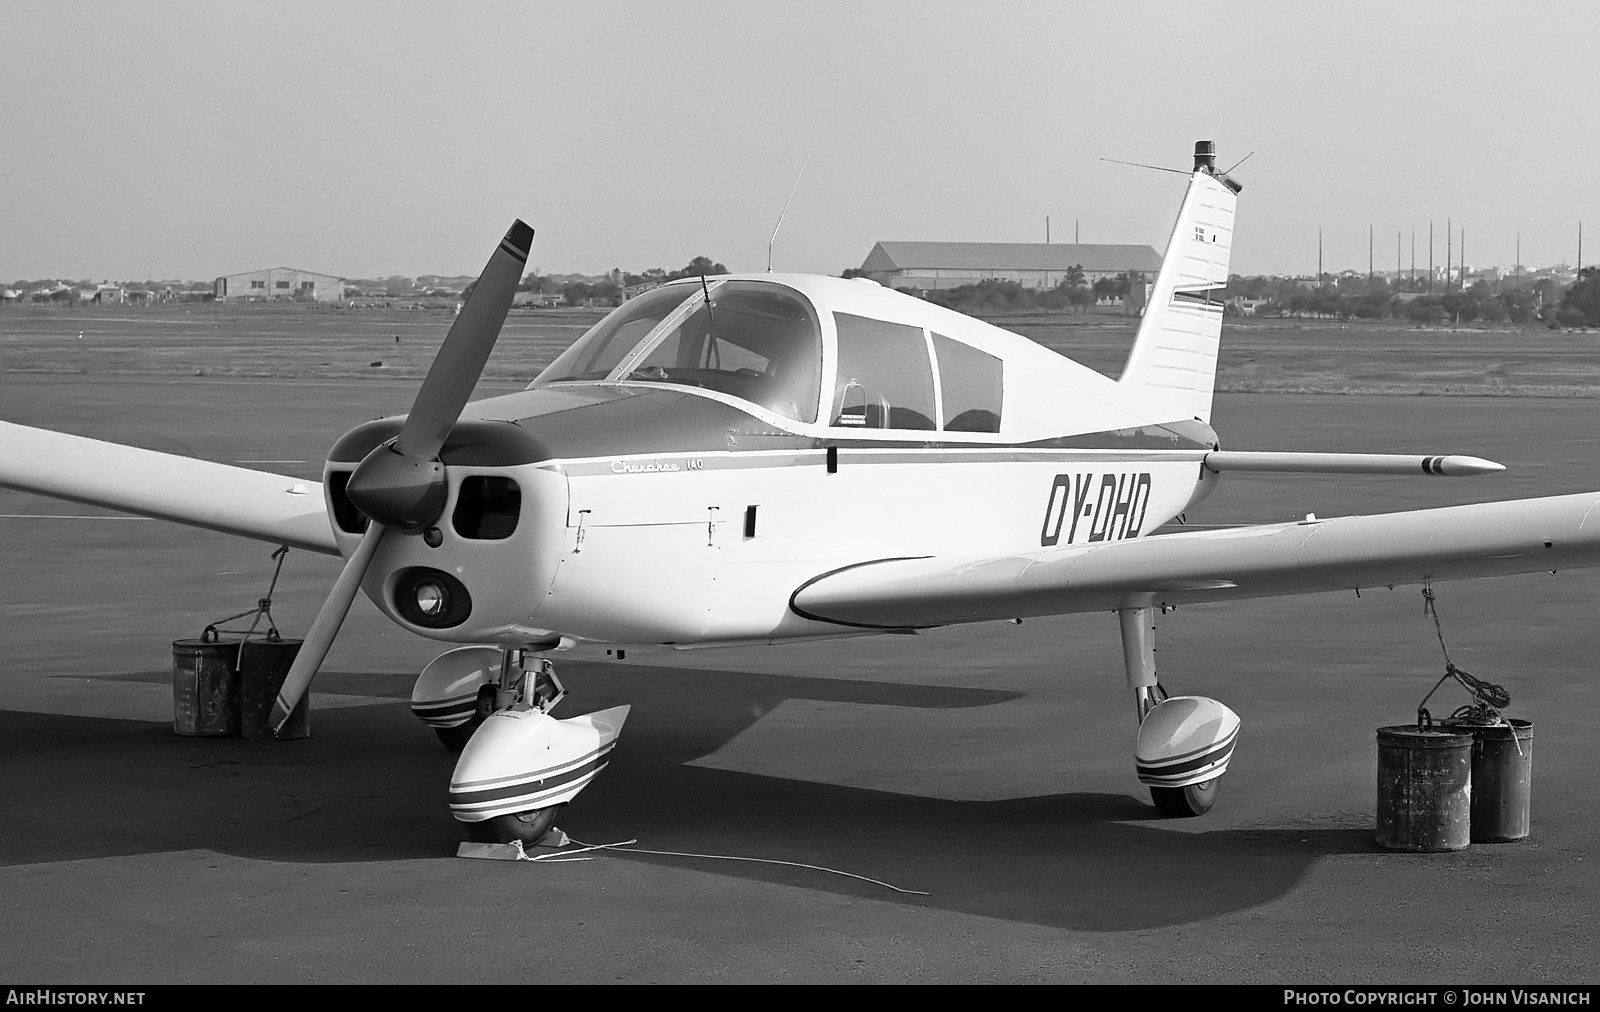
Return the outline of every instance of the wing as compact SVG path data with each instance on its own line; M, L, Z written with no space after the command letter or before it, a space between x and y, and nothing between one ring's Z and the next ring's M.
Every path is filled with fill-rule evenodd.
M898 629L1120 608L1131 597L1169 604L1409 584L1600 565L1600 491L1573 495L1148 537L1134 540L1050 549L1008 557L887 559L866 562L819 576L801 587L790 600L793 611L806 617L856 627Z
M327 514L320 483L8 423L0 421L0 485L326 554L339 555Z

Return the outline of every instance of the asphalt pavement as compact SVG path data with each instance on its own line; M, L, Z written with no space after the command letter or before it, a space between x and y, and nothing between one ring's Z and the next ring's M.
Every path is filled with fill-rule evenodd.
M1577 572L1442 585L1438 602L1453 659L1507 689L1536 730L1532 837L1429 856L1384 852L1373 844L1377 726L1405 722L1444 667L1416 588L1187 607L1160 620L1158 666L1172 691L1218 697L1243 717L1239 747L1215 810L1198 820L1161 819L1133 775L1134 716L1110 613L774 648L630 652L625 662L559 661L571 712L634 705L614 762L557 821L574 839L698 857L603 850L563 863L459 860L444 791L454 759L408 712L410 684L438 646L398 630L360 599L315 686L312 738L292 743L179 737L171 731L171 642L254 603L271 577L270 546L0 491L0 979L34 982L1233 982L1556 983L1593 981L1599 826L1595 671L1600 574ZM1592 400L1223 395L1214 421L1228 448L1475 453L1509 464L1509 473L1481 479L1237 477L1188 518L1200 524L1391 510L1600 488ZM410 384L0 375L0 418L113 439L316 478L324 450L349 425L409 406ZM291 552L273 609L287 635L304 633L339 563Z

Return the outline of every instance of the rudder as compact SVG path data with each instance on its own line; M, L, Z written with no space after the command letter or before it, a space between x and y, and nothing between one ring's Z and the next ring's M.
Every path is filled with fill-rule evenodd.
M1243 187L1215 168L1214 146L1208 141L1196 142L1195 167L1146 310L1119 382L1175 409L1174 418L1195 418L1208 423L1210 418L1223 312L1222 296L1227 283L1237 195Z

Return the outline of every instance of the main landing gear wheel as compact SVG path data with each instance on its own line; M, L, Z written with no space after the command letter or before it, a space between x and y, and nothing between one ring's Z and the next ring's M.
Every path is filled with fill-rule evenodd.
M434 728L437 737L446 748L455 753L461 753L482 722L494 711L496 702L494 684L479 686L475 712L466 722L452 727Z
M551 830L558 805L545 808L496 817L478 822L464 823L469 839L481 843L508 843L519 841L525 844L535 844Z
M1171 817L1194 817L1204 814L1211 809L1216 800L1219 777L1201 783L1179 788L1151 787L1150 792L1154 805L1161 814Z
M463 750L478 726L478 721L470 720L462 724L445 728L434 728L437 738L450 752L459 753Z

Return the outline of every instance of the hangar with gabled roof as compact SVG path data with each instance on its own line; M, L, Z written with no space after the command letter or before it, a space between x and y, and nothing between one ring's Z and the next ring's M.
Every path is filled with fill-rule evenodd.
M235 301L284 300L318 302L338 302L344 299L344 278L286 267L278 267L215 278L214 284L215 300L224 302Z
M1104 244L941 242L878 241L859 269L867 277L887 287L926 290L948 289L990 280L1012 280L1026 287L1042 289L1057 286L1075 266L1082 269L1088 283L1130 272L1152 276L1160 269L1161 256L1149 245Z

